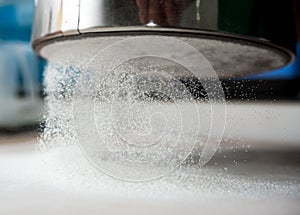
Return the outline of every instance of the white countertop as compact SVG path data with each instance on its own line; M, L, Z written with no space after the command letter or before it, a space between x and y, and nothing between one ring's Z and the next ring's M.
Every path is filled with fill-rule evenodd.
M60 147L44 152L38 151L36 134L2 135L0 141L0 214L147 214L274 214L300 214L300 144L300 136L297 127L300 123L300 104L284 104L272 107L261 105L243 105L228 107L229 116L235 115L237 120L229 118L225 134L235 139L235 135L238 140L221 143L221 149L205 168L199 169L196 165L188 168L184 166L165 178L156 181L145 183L129 183L113 179L99 172L86 160L77 146ZM263 135L261 129L266 126L270 129ZM257 142L252 137L255 133ZM241 144L241 140L246 142Z

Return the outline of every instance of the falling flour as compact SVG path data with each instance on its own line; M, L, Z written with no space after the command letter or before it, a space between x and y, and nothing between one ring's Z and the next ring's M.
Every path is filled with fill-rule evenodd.
M178 66L164 59L150 59L139 58L116 67L110 67L110 73L95 72L100 59L94 58L87 68L82 62L86 62L97 54L91 48L91 56L82 56L81 61L76 61L78 53L74 53L75 57L49 64L45 76L46 106L39 146L42 151L47 171L51 173L51 181L64 189L115 197L136 198L160 200L165 199L190 199L194 201L237 201L242 199L245 204L253 200L279 202L283 199L297 201L300 197L300 165L289 165L287 161L272 162L277 157L262 151L253 152L247 147L243 148L236 147L237 141L224 138L220 147L213 142L218 142L219 129L211 129L212 111L211 105L206 98L195 100L188 89L176 78ZM165 66L170 73L159 70L155 65ZM188 74L187 68L180 68L180 74ZM222 117L215 115L220 125L224 123ZM64 59L65 55L62 53L53 58ZM217 145L205 150L205 145ZM215 86L210 85L212 92ZM208 133L211 138L208 142Z
M97 169L88 160L78 142L74 125L74 120L72 103L75 91L76 79L80 74L80 70L73 68L49 64L45 77L46 79L45 83L47 96L46 101L46 111L44 119L44 127L40 139L40 148L44 153L45 162L50 172L55 173L51 176L55 183L61 184L68 189L73 189L88 192L96 192L105 193L109 195L125 196L129 197L138 196L148 198L226 198L233 199L244 198L249 199L288 198L299 199L300 187L299 166L278 165L271 162L264 162L265 153L247 153L238 149L235 153L230 148L217 151L212 161L202 168L197 165L197 153L193 155L196 157L185 162L168 175L153 181L140 183L132 183L110 177ZM204 112L209 113L209 109L204 105L199 104L199 108ZM172 104L165 104L167 109L172 110ZM115 162L112 160L104 160L101 162ZM148 168L164 168L159 166ZM125 165L120 167L127 170ZM138 170L141 175L144 171ZM232 161L236 159L236 164ZM243 162L246 158L248 162ZM88 140L90 137L84 137ZM144 172L148 172L145 168Z

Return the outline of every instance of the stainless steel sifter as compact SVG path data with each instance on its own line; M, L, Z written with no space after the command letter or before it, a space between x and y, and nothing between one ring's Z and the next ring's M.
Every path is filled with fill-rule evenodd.
M295 20L293 6L296 1L285 1L275 2L252 0L152 0L35 0L35 16L32 37L32 46L38 54L49 60L59 60L66 57L69 62L73 59L92 57L95 53L112 43L123 38L134 36L157 35L163 37L177 38L198 49L212 65L220 78L238 77L265 72L280 68L290 64L295 60L294 56L296 40Z

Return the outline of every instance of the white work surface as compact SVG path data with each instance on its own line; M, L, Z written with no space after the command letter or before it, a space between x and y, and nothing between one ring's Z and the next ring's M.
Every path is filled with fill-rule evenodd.
M200 169L196 166L188 167L182 167L167 177L156 181L144 183L131 183L115 180L99 172L88 163L77 146L60 147L44 152L39 151L37 145L37 134L28 133L16 135L0 135L0 214L125 214L261 214L300 214L300 134L299 130L300 120L300 104L272 104L228 104L228 118L225 136L234 140L221 144L221 149L205 168Z

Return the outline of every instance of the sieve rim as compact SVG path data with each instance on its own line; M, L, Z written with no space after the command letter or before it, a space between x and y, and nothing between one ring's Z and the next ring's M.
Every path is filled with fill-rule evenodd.
M232 33L215 31L200 30L190 29L168 28L156 27L98 27L94 28L86 29L81 32L58 32L46 35L32 41L32 46L35 52L43 58L47 59L47 56L43 56L41 51L43 48L56 42L71 41L89 38L115 36L146 36L144 35L174 36L184 38L188 38L207 39L228 42L233 42L251 47L254 47L266 49L276 53L283 57L285 59L285 63L281 66L274 68L275 69L280 69L292 64L296 60L295 54L291 51L283 47L277 45L266 39L248 36L241 35Z

